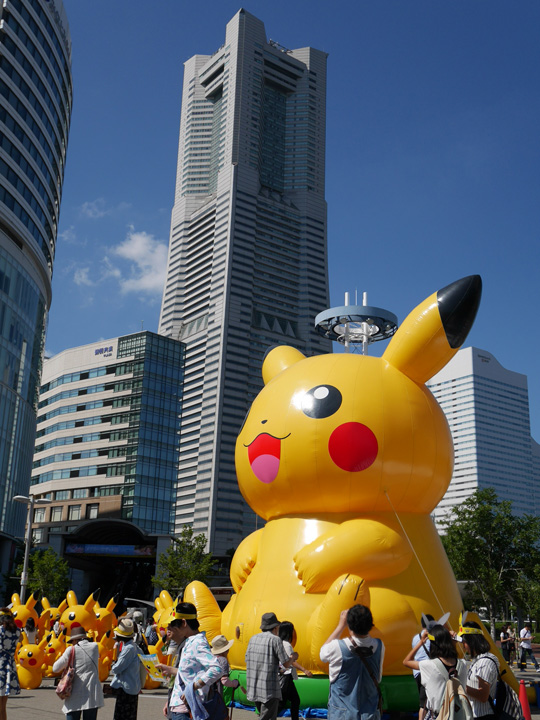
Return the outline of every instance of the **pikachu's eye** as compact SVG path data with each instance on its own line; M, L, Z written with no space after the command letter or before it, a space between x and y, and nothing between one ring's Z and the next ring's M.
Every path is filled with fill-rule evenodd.
M329 385L319 385L306 392L301 401L301 407L304 414L311 418L318 419L329 417L338 410L342 403L342 396L339 390L333 386Z

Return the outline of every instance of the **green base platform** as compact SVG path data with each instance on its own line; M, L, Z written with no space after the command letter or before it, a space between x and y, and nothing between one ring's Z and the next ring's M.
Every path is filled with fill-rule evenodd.
M391 712L418 712L419 697L416 683L411 674L401 676L387 676L382 678L381 687L383 698L383 710ZM300 677L296 683L301 702L300 708L326 708L329 694L329 681L327 675L317 675L312 678ZM241 686L245 686L245 671L233 670L230 678L238 679ZM239 688L234 695L235 701L248 705L252 705ZM225 697L226 701L230 700L232 693L227 693ZM230 691L229 687L223 690Z

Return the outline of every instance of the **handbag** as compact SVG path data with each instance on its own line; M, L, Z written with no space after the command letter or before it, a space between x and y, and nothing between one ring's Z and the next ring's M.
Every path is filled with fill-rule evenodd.
M55 691L58 697L63 700L71 696L74 677L75 676L74 661L75 648L73 645L68 665L65 669L59 681Z
M229 711L220 692L212 688L210 694L207 700L203 702L204 707L209 716L208 720L228 720L229 716Z

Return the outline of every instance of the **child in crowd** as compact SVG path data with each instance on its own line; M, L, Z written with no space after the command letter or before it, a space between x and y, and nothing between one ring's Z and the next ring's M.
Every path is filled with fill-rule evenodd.
M285 708L288 702L292 703L290 710L292 720L299 720L300 699L294 681L298 679L297 670L301 671L308 677L312 677L312 673L304 668L295 660L290 667L280 667L280 682L282 698L279 709L281 710ZM282 621L277 632L283 643L287 656L293 655L294 649L293 650L295 632L294 625L288 621Z
M227 659L228 653L235 640L228 641L224 635L218 635L212 640L211 647L211 652L217 658L223 673L221 677L221 682L217 682L215 686L218 691L222 695L222 685L236 689L241 686L237 679L230 679L230 667ZM246 694L245 688L241 687L242 692Z

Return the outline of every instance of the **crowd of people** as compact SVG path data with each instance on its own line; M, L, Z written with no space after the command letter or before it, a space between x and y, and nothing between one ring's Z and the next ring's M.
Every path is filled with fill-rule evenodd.
M412 670L419 689L419 720L435 720L441 710L449 678L456 678L470 702L473 717L482 720L494 719L494 701L500 663L476 622L463 622L456 634L446 626L447 615L438 621L427 615L422 617L422 629L413 639L411 648L402 663ZM179 603L167 628L165 639L170 661L156 666L169 681L168 697L163 713L170 720L224 720L228 717L222 689L226 685L234 690L240 686L239 681L231 678L227 655L234 641L218 634L210 644L200 628L195 606L189 603ZM98 709L104 705L104 691L116 697L114 720L136 720L138 699L144 679L138 655L157 641L156 628L150 623L144 633L142 613L136 613L129 617L122 617L114 631L117 644L117 659L111 668L112 682L103 688L99 680L97 646L82 627L74 627L68 642L68 647L52 666L55 673L72 666L75 671L71 694L64 699L63 711L69 720L96 720ZM371 609L359 604L342 612L335 628L320 649L320 659L329 666L328 719L354 718L380 720L382 713L381 681L385 650L383 642L370 634L374 624ZM249 701L255 704L261 720L275 720L279 712L289 704L292 720L299 719L300 700L295 683L298 670L309 678L313 674L300 664L294 648L296 637L294 625L288 621L280 622L274 613L268 612L261 617L260 632L250 638L246 652L246 688L241 688ZM6 720L7 696L20 693L15 662L15 651L21 635L9 608L0 608L0 720ZM518 638L510 625L504 625L500 633L501 651L505 661L511 662L519 641L523 662L529 654L540 672L531 648L531 626L525 625ZM30 637L36 628L28 625L23 631Z

